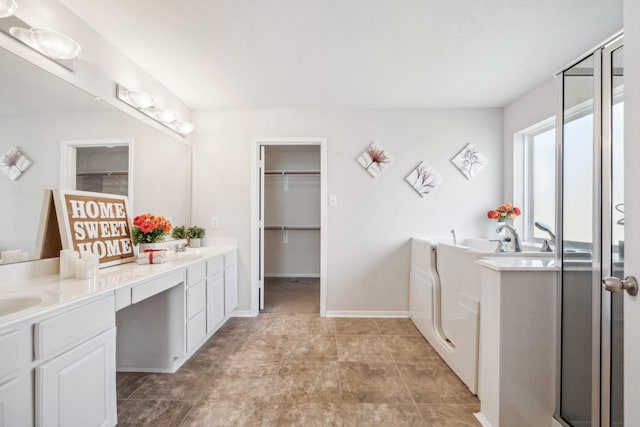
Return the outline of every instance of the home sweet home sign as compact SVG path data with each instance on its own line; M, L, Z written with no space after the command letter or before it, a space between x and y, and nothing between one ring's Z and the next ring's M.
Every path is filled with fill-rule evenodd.
M127 197L123 196L89 192L62 190L55 190L53 193L63 249L72 249L81 252L90 252L99 255L101 267L135 260L130 230L131 221Z

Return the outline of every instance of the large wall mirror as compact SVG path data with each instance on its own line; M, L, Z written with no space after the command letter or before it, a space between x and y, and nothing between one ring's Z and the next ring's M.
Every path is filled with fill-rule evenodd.
M0 172L0 251L24 251L23 260L35 260L41 258L35 247L45 190L64 187L69 171L64 170L66 141L131 141L134 150L114 150L130 154L131 185L136 188L131 207L133 215L150 212L170 217L173 223L188 224L190 216L191 160L190 147L181 141L119 110L0 47L0 158L16 146L32 163L17 180L13 180ZM80 149L79 156L91 156L97 171L104 164L104 171L113 171L115 166L108 164L109 156L99 149ZM112 174L103 181L109 183L103 188L113 188L122 178ZM122 172L122 166L116 170Z

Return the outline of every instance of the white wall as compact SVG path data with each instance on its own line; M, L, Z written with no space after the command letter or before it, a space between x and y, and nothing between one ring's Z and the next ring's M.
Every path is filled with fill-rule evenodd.
M514 200L514 134L540 122L556 115L559 97L556 79L550 76L547 80L511 102L503 108L504 116L503 130L504 140L504 162L503 166L504 172L504 194L505 200ZM516 178L521 174L521 170L516 170ZM517 181L515 185L522 185L521 181Z
M193 223L210 224L210 216L220 217L220 229L207 231L209 236L218 237L237 236L239 240L240 309L250 310L251 220L251 140L255 137L323 136L328 138L328 193L337 195L338 207L328 209L328 246L327 311L393 311L406 312L408 308L409 238L414 235L433 236L450 236L449 230L454 228L459 236L493 237L495 224L485 218L486 212L502 201L503 158L502 109L463 109L457 110L275 110L206 111L195 112L196 132L193 138ZM449 160L469 141L489 158L489 164L473 181L467 181ZM444 177L444 184L422 199L403 179L424 159ZM376 139L396 160L378 179L373 179L355 160Z

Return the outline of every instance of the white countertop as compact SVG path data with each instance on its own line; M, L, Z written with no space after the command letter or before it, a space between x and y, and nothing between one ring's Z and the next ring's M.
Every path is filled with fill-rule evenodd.
M497 271L559 271L560 269L555 259L545 258L534 258L530 257L524 258L505 257L501 258L484 258L475 262L484 267Z
M184 253L171 253L168 261L162 264L142 265L132 262L100 269L97 277L90 279L61 279L57 274L27 280L6 286L0 286L0 304L3 299L13 297L32 297L42 299L40 303L31 307L5 315L0 315L0 327L37 317L67 305L96 297L164 274L197 262L203 259L217 256L237 249L237 246L214 246L195 249L189 249Z

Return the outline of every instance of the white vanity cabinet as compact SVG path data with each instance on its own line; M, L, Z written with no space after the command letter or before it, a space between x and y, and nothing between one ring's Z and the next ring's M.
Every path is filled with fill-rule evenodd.
M206 287L207 307L207 334L212 334L222 325L225 319L225 301L224 278L224 256L222 255L210 259L206 261L207 269Z
M32 343L29 325L25 324L7 328L0 329L0 427L20 427L33 425L33 398L30 363L32 352Z
M56 426L84 427L113 426L117 424L116 390L115 377L115 297L111 295L79 305L37 322L34 325L35 385L35 426L40 427Z
M187 352L190 353L197 349L206 336L207 332L206 325L206 285L205 281L206 275L206 262L202 261L186 268L186 326L187 330L186 337L187 337L186 344Z
M237 250L230 251L224 255L224 273L225 307L224 309L225 317L229 316L238 306L238 287L237 264Z

